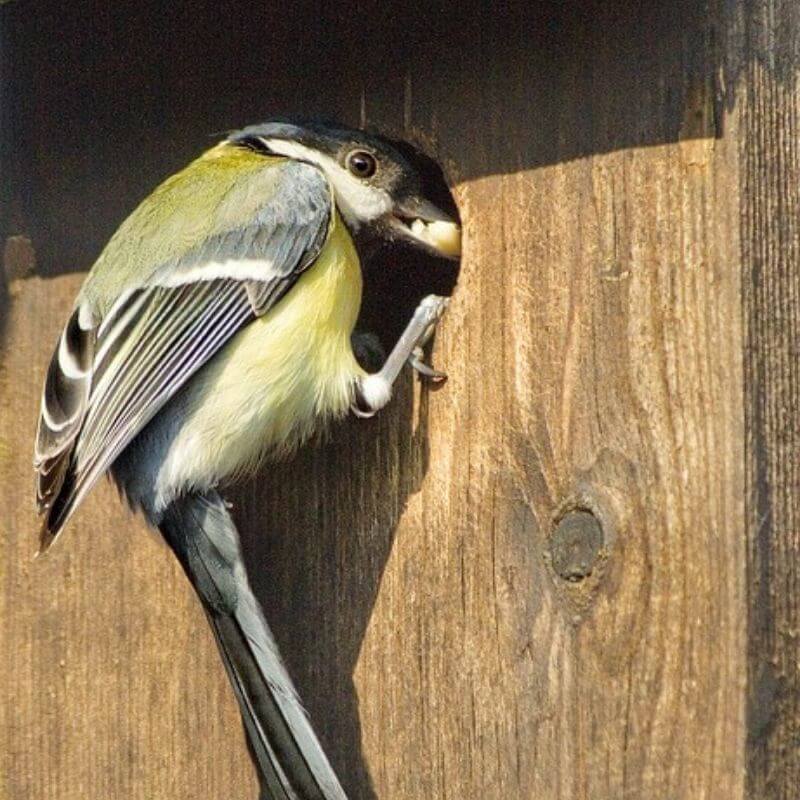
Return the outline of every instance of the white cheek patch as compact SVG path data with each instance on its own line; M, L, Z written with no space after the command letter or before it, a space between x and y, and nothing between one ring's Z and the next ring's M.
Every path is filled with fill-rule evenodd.
M332 158L296 142L272 138L261 140L272 152L312 163L318 166L325 174L333 189L337 207L351 226L357 227L361 224L372 221L388 213L391 209L393 204L390 197L384 190L371 186L352 175Z

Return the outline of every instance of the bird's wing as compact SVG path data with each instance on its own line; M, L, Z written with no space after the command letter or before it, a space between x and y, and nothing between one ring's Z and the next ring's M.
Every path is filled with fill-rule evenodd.
M48 515L42 530L42 551L51 543L75 507L122 450L178 389L241 328L273 307L317 257L325 241L333 212L329 186L317 168L298 162L282 162L280 183L248 226L222 232L153 271L142 286L126 288L100 320L84 298L70 318L50 363L43 394L35 455L38 509Z

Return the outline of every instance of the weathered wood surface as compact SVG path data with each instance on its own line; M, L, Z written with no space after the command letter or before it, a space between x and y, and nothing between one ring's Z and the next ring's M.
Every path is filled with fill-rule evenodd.
M17 63L37 102L17 101L15 181L6 227L33 234L43 276L16 282L3 322L0 367L0 507L2 515L0 794L3 800L252 797L256 791L234 704L200 613L168 552L123 510L108 485L95 492L51 556L36 562L29 455L40 385L49 352L82 276L60 274L86 261L137 197L207 141L204 134L282 107L368 120L423 139L445 160L465 221L465 255L457 289L433 353L451 381L430 396L407 380L391 408L374 421L345 423L326 443L268 471L233 494L254 582L316 725L353 799L588 800L791 798L797 774L797 415L797 222L781 222L796 206L794 119L797 25L789 5L773 2L706 7L687 3L534 4L527 10L455 15L386 3L361 17L332 9L308 24L304 4L284 16L258 7L230 20L189 6L123 22L97 3L92 51L80 17L51 5L32 32L16 9L15 33L49 48L48 57ZM391 329L427 283L417 267L411 287L395 274L368 278L387 292ZM88 132L63 121L91 107ZM320 62L301 75L296 58L313 50ZM95 191L104 201L89 215L84 200ZM344 77L332 87L319 78L338 68ZM353 34L357 20L368 20L371 37ZM600 523L602 548L586 545ZM371 296L367 318L381 317Z
M739 61L742 184L746 187L741 202L743 284L746 462L749 599L747 786L748 797L793 800L800 795L800 125L797 120L800 109L800 5L790 2L767 3L762 0L755 5L753 16L738 20L750 58Z

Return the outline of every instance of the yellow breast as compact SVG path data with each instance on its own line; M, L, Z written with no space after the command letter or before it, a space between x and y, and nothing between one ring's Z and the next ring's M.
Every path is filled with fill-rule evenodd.
M272 310L243 329L197 377L187 398L185 422L170 451L181 454L182 472L189 463L196 476L182 476L190 482L201 486L209 474L230 476L254 468L264 455L278 455L289 451L308 438L322 421L345 414L352 400L354 380L363 373L353 356L350 338L360 308L362 283L359 260L351 238L337 214L327 241L317 261L299 279L293 288Z

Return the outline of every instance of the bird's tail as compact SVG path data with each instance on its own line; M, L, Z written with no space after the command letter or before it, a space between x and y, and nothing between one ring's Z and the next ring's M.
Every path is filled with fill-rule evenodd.
M275 641L248 583L241 555L237 530L223 501L216 492L180 498L170 505L159 524L160 530L178 558L203 603L239 704L250 747L259 772L263 800L348 800L312 728L279 655Z

